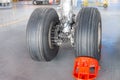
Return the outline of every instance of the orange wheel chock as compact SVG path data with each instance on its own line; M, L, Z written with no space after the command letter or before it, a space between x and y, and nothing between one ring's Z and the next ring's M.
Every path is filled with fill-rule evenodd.
M98 72L100 69L99 63L96 59L88 57L79 57L75 59L74 68L73 75L76 80L93 80L97 77L98 73Z

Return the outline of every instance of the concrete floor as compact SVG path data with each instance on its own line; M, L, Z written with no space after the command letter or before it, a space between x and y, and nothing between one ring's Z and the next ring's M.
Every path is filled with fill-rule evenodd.
M27 22L30 15L34 9L41 6L26 5L22 5L18 4L20 5L15 6L11 9L0 9L0 80L74 80L72 76L73 65L74 59L74 54L73 50L69 47L61 48L56 58L50 62L42 63L44 62L36 62L31 59L26 45L26 39L25 34ZM106 9L105 9L101 7L99 9L101 13L102 18L103 30L103 37L102 44L103 42L102 51L102 58L100 62L101 66L101 70L100 71L97 79L95 80L120 80L120 54L120 3L118 3L119 1L117 2L112 4Z

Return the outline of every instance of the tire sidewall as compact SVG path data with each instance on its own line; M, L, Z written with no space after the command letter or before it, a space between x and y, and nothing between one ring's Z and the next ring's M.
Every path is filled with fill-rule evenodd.
M55 27L57 23L58 24L59 21L58 16L55 10L51 9L46 12L44 13L47 14L42 17L45 17L42 21L40 25L40 27L42 31L40 32L39 30L39 34L41 34L41 37L40 37L42 41L42 45L40 44L39 44L42 48L42 52L45 54L43 54L46 61L50 61L51 60L57 55L59 48L58 46L55 46L52 50L49 45L49 39L48 38L50 26L53 22L53 24Z

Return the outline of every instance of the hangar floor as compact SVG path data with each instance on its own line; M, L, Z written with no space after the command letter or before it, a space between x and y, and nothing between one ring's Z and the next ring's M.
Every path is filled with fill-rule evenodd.
M72 76L73 65L74 59L74 51L70 48L72 47L67 47L61 48L56 58L50 62L42 63L44 62L36 62L34 61L30 58L28 50L27 50L25 33L26 29L26 26L30 15L34 9L42 6L24 5L19 4L10 9L0 9L0 80L74 80ZM102 58L100 62L101 66L101 69L98 76L97 80L120 80L120 33L120 3L113 3L115 4L111 4L107 9L105 9L101 7L99 9L101 13L102 17L103 30L102 34L103 36L102 45L103 43L102 50Z

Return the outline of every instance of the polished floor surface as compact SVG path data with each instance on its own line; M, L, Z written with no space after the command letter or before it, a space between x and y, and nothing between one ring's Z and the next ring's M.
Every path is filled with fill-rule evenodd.
M44 62L46 63L40 62L36 62L31 59L26 45L26 35L25 37L26 30L26 26L30 15L35 8L40 7L45 7L43 6L35 6L25 3L27 4L15 4L12 9L0 9L0 80L74 80L72 76L73 65L74 59L74 52L71 47L67 47L61 48L56 58L50 62ZM102 40L102 55L100 63L101 67L101 69L98 76L96 80L120 80L120 5L119 0L118 2L112 3L111 3L107 9L105 9L102 7L98 7L101 13L102 19L103 29L102 34L103 39Z

